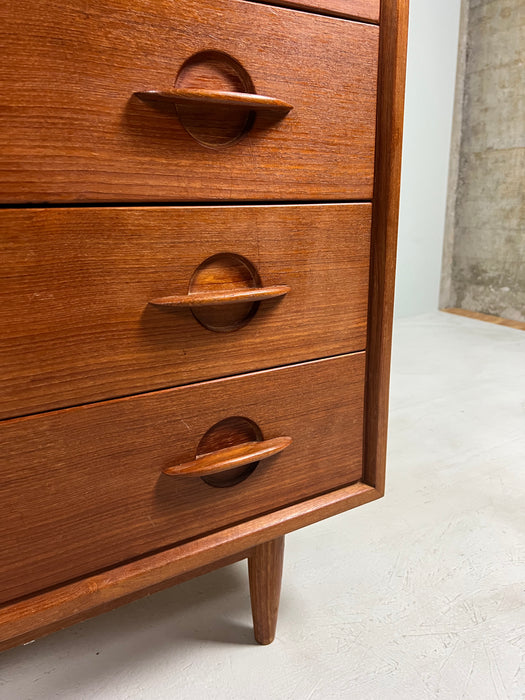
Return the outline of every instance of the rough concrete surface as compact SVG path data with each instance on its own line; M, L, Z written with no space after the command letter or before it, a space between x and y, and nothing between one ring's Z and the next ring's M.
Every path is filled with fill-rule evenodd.
M456 316L439 312L400 320L395 327L386 497L380 500L287 536L280 616L275 643L264 648L253 644L245 563L239 563L136 602L0 656L0 697L4 700L436 700L522 700L525 692L525 428L525 332Z
M461 134L459 154L452 152L452 158L459 158L458 174L453 206L453 243L446 242L441 305L462 308L525 322L525 0L470 0L468 7L466 54L461 112Z
M441 275L439 297L439 308L449 307L452 296L452 265L454 249L454 234L456 203L459 175L459 156L461 145L461 130L463 119L464 82L466 67L469 5L468 0L461 0L458 39L458 51L456 67L456 77L453 118L451 134L451 144L449 158L445 224L444 230L443 253L441 263Z

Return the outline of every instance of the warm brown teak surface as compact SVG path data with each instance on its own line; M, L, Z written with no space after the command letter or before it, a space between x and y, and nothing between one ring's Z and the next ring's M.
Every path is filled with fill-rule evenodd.
M294 8L312 10L316 10L341 17L360 19L375 22L379 21L380 5L380 0L253 0L262 2Z
M0 10L2 110L0 116L0 530L0 650L24 642L241 558L248 558L255 638L264 645L275 637L285 534L380 497L384 488L390 352L403 112L408 0L124 0L6 1Z
M0 595L2 602L187 539L357 480L361 477L361 440L363 425L364 354L358 354L284 368L13 420L0 424L0 450L2 469L0 529L4 540L0 570ZM201 480L167 476L161 472L167 467L194 460L202 436L219 421L241 415L258 425L264 439L290 436L293 442L281 452L261 462L248 478L231 488L213 488Z
M365 205L97 208L86 211L80 208L7 210L2 213L2 236L0 240L0 324L3 332L0 341L0 418L18 415L268 367L365 349L371 206ZM292 289L285 297L261 302L250 322L233 333L217 333L202 327L189 309L160 310L148 304L150 300L174 294L187 294L192 275L202 262L224 250L247 259L256 269L264 285L285 284Z
M0 44L4 108L0 116L2 196L8 202L46 202L287 199L370 199L372 195L375 123L378 27L235 0L135 0L131 3L114 0L92 0L88 6L77 0L66 0L38 3L33 0L19 0L15 8L4 2L0 17L4 40ZM210 49L233 56L249 74L257 93L285 101L294 107L281 121L259 113L250 132L232 148L208 149L189 137L172 107L132 97L138 91L173 89L180 67L191 55Z

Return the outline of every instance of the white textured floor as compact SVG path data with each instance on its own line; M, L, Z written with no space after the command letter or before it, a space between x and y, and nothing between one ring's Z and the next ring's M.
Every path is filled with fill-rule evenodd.
M7 700L82 698L91 700L216 698L249 700L350 698L358 700L491 699L525 698L525 332L441 313L400 320L395 327L387 492L386 498L288 536L277 640L269 648L253 644L245 566L244 562L197 579L0 656L0 696Z

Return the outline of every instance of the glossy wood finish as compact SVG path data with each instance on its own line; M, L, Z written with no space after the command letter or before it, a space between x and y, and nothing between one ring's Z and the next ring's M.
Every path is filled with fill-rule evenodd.
M3 330L0 339L0 418L172 386L251 370L364 349L366 338L370 205L313 205L305 206L92 208L88 209L4 210L0 243L0 324ZM281 299L262 301L250 321L236 332L215 333L205 329L188 310L162 311L147 304L151 299L187 293L195 270L204 261L222 250L237 253L253 263L264 285L286 284L293 290ZM223 266L213 267L193 292L208 286L217 288Z
M186 136L194 146L187 151L172 149L173 141L164 138L166 125L169 124L169 129L174 131L173 115L156 108L148 116L153 122L140 122L139 116L131 121L136 141L121 139L122 152L113 158L107 158L108 125L118 123L107 100L105 106L109 107L104 115L100 107L110 92L112 105L122 102L122 93L112 85L108 92L106 57L120 41L129 43L122 52L122 64L119 57L111 69L122 82L130 84L130 72L127 72L126 60L136 73L142 69L126 53L132 44L131 36L146 27L161 38L161 54L167 57L163 68L153 40L148 47L148 59L154 64L149 77L156 79L178 68L170 58L175 42L167 40L173 30L167 17L168 2L141 2L142 12L135 23L128 18L135 7L128 3L112 0L109 18L103 15L102 2L91 3L89 8L71 0L64 4L52 3L46 7L46 13L30 8L29 0L23 0L16 8L13 3L7 2L9 21L4 23L10 35L5 45L8 59L4 62L5 74L15 81L16 56L27 62L26 69L19 73L25 85L18 85L5 103L18 115L15 118L21 131L5 150L11 162L1 190L6 193L4 201L19 195L18 202L29 202L36 193L44 199L56 197L55 201L69 201L68 198L75 197L79 202L95 198L103 201L118 201L115 182L119 183L120 191L126 191L125 197L155 199L153 192L164 191L168 180L178 193L173 198L185 198L171 171L164 179L159 173L169 171L170 162L166 168L166 159L184 168L189 161L204 173L204 160L197 150L203 147ZM405 58L402 42L406 38L407 0L382 0L377 147L376 154L377 182L374 184L374 224L371 250L369 332L368 333L370 359L366 368L366 403L367 403L364 450L364 480L345 486L329 488L321 495L314 495L270 511L238 521L176 545L161 546L160 551L144 554L149 546L143 542L141 555L138 558L51 588L19 600L12 600L0 606L0 650L22 643L243 557L253 557L254 547L283 536L285 533L381 497L384 483L384 449L386 440L386 409L388 399L389 338L392 306L390 297L393 293L393 255L395 251L395 226L399 183L401 123L402 124L402 84ZM26 556L26 570L22 574L29 573L24 583L19 570L14 572L15 593L12 588L5 596L18 595L21 586L28 585L36 590L50 583L39 576L39 571L45 572L49 564L35 546L34 537L46 537L51 526L55 534L54 549L60 549L64 558L72 556L75 567L84 555L75 550L75 545L61 540L63 521L58 518L53 523L56 501L60 499L64 482L54 478L57 473L64 474L70 459L44 460L43 468L30 470L41 456L40 450L52 450L59 456L68 453L68 440L81 450L88 446L88 459L79 465L79 475L83 469L90 469L92 464L102 464L104 456L93 442L93 431L88 436L90 421L88 420L84 433L69 429L71 426L60 430L60 441L53 431L47 432L48 440L39 440L38 436L19 427L37 424L34 421L55 421L59 415L69 417L74 412L81 427L81 414L94 415L92 412L108 405L89 406L27 419L10 420L0 426L2 430L15 428L28 459L20 464L15 460L19 472L0 482L0 496L13 487L19 488L19 499L27 483L31 499L36 492L36 483L40 483L44 506L52 500L54 503L46 520L34 523L27 517L30 513L29 507L15 512L8 502L4 514L10 513L13 518L12 529L4 529L4 542L7 542L7 558L13 555L14 548L9 549L9 542L22 542L22 556ZM285 180L276 180L267 189L266 195L262 186L258 191L260 197L295 197L298 201L318 196L314 193L331 189L334 197L354 196L360 175L351 174L351 167L344 173L344 161L349 159L337 156L341 153L338 140L341 133L338 129L349 125L346 109L349 100L359 99L359 90L366 84L363 82L354 95L353 86L346 86L340 96L341 115L339 124L328 139L325 131L321 134L320 125L323 118L330 127L332 114L325 111L318 123L319 131L312 130L323 141L321 146L313 144L309 150L306 144L311 134L298 132L295 123L293 136L299 135L299 148L296 155L302 150L304 154L296 161L300 171L292 174L290 190ZM268 120L266 131L263 120L256 121L255 128L237 144L205 154L210 159L215 158L216 170L207 168L216 180L222 176L223 182L216 186L221 192L211 194L211 198L242 198L236 185L240 171L249 191L255 191L254 178L258 177L257 170L254 171L253 153L247 153L251 139L258 136L258 129L265 138L268 171L284 173L285 167L280 162L272 165L269 147L274 147L273 158L280 160L284 130L289 126L288 121L297 118L296 110L304 106L294 101L294 110L278 125ZM299 75L303 85L315 85L315 64L322 58L334 56L334 82L338 65L355 55L355 45L346 41L343 35L347 30L340 29L346 23L330 20L331 25L317 24L319 19L313 14L310 16L311 25L301 24L306 34L309 32L313 41L308 55L312 57L312 81L303 80L309 66L294 64L294 75ZM97 495L106 493L124 472L126 462L133 455L146 419L147 433L149 434L152 410L144 410L132 418L137 427L133 439L129 440L129 454L122 452L126 446L120 441L113 454L121 462L116 476L111 469L100 472L98 482L79 481L82 501L86 508L80 518L75 514L76 533L83 530L87 533L89 519L97 514ZM26 377L33 377L26 385L31 392L31 386L41 383L30 400L40 402L45 394L44 387L50 381L51 403L65 395L66 401L73 400L67 386L83 375L85 365L89 378L86 387L99 380L104 387L107 378L100 379L106 373L102 367L95 371L87 354L75 371L65 372L61 392L57 385L57 375L65 370L46 367L43 346L40 346L40 364L28 369ZM286 23L302 14L292 10L278 10L267 6L265 11L269 21L280 18L272 28L276 29L278 51L276 65L265 64L261 73L268 77L266 94L275 94L282 99L291 99L289 90L274 93L271 79L272 70L276 73L279 85L286 86L286 78L284 69L295 37L282 31L285 15ZM377 21L378 0L275 0L274 5L292 5L327 14L353 16L352 12L360 12L364 20ZM53 248L56 261L60 261L51 270L60 276L63 267L63 251L67 248L66 258L82 249L82 241L86 239L86 248L93 242L89 236L102 219L94 219L94 226L90 226L90 217L96 216L97 208L80 210L78 216L72 213L74 210L65 210L80 234L76 237L71 236L67 245ZM65 224L58 225L60 214L53 224L41 228L42 212L22 212L34 220L32 225L41 232L41 247L36 244L37 234L30 236L29 258L51 260L44 251L57 231L64 230ZM218 11L214 20L214 32L228 52L234 43L237 48L243 43L227 34L238 31L242 23L237 16L224 26ZM58 102L52 103L51 92L43 88L47 80L38 78L58 71L70 79L58 87ZM324 239L331 241L338 230L338 226L318 229L318 239L301 238L305 252L309 246L318 254L318 247ZM113 227L104 228L103 236L116 239L118 248L118 231L127 232L126 226L121 219L121 210L114 210ZM75 265L61 279L66 283L56 285L56 292L67 291L72 273L79 277L83 269L82 254L75 269ZM261 610L271 610L271 598L275 600L275 587L260 587L258 591L266 592L257 608ZM86 113L98 114L98 123L102 125L101 138L93 140L91 132L84 127L92 117ZM80 182L82 172L78 169L78 161L88 171L90 161L107 167L107 174L92 168L88 176L90 183ZM40 302L40 318L49 311L41 303L45 301L47 288L36 289L32 305L38 307ZM29 335L21 322L20 336L12 335L8 343L18 343L20 337L23 351L30 346ZM132 86L132 91L148 90L152 85L171 90L174 83L157 81ZM155 290L156 295L185 294L189 290L173 288L173 276L166 288ZM103 321L91 327L98 334L101 327L109 340L118 334L117 327L110 324L109 332ZM83 143L78 140L68 144L67 154L61 141L64 134L83 134ZM31 304L25 305L29 323L38 329L38 309L31 309ZM326 384L327 394L348 374L343 369ZM71 318L91 298L78 296L76 305L68 305ZM65 314L49 330L46 343L56 331L69 323ZM148 138L153 136L155 154L151 147L137 148L137 144L143 144L140 127ZM108 510L114 509L117 520L122 516L123 499L117 498ZM342 194L335 194L334 178L350 182ZM71 358L77 351L74 344L63 342L63 354ZM295 381L294 388L303 392L310 388L308 378ZM317 97L323 98L332 91L333 81L325 88L318 84ZM35 72L37 85L34 92L26 79L30 68ZM143 268L129 261L119 271L130 273ZM25 282L36 277L22 273L21 296L28 293ZM307 347L309 335L295 335L295 343ZM22 247L28 221L19 230L20 239L13 245ZM121 110L121 123L130 126L128 107ZM161 422L162 430L166 429L163 442L169 443L173 433L168 433L167 420ZM253 55L251 42L243 49L247 53L234 55L244 62L244 56ZM290 285L293 291L279 305L294 299L297 286L293 280ZM134 46L139 56L148 42L139 39ZM83 86L91 87L77 104L74 99ZM144 396L129 401L111 401L110 405L128 406ZM1 310L14 302L11 294L2 299ZM127 527L135 527L136 522L128 517L128 522L122 524L122 537ZM336 284L332 289L326 276L325 291L332 293L342 285ZM247 489L259 468L239 486ZM111 417L105 423L104 434L112 433ZM245 149L241 158L240 151L229 162L225 155L231 155L236 149ZM124 363L133 359L133 350L122 355ZM359 129L353 144L357 146L365 131ZM143 240L156 241L151 227ZM317 406L320 418L325 410L332 411L321 403ZM96 538L102 536L98 524L91 529ZM73 495L64 503L72 514ZM88 278L96 279L94 268L88 266ZM294 408L303 411L303 400L295 401ZM210 186L206 174L203 175L203 190ZM87 544L87 555L93 559L91 543ZM31 564L36 566L36 574L31 582ZM264 46L272 47L271 31ZM264 86L257 75L257 93ZM233 489L208 489L226 494ZM101 298L106 298L104 284L100 285ZM107 368L107 376L115 373L117 367ZM225 10L228 4L219 1L216 6ZM98 26L99 36L94 38L92 27ZM237 354L230 348L227 353L231 360ZM321 150L326 157L323 165L318 156ZM352 460L356 453L351 445L348 445ZM119 424L134 413L124 413ZM285 457L287 450L268 462ZM252 320L239 333L245 333L250 328ZM225 172L233 177L226 186ZM90 331L84 326L83 343ZM256 238L258 244L265 240L266 234ZM337 171L333 174L330 171L332 159ZM110 256L108 265L115 265L115 257ZM53 132L58 129L59 138L53 141ZM158 14L166 16L157 26ZM300 173L301 167L313 173L311 178L307 172ZM199 7L211 7L211 3L200 3ZM151 394L146 399L148 402L159 394ZM293 20L295 28L300 28L299 20ZM37 367L38 380L34 379L34 367ZM136 512L124 505L127 514ZM215 240L228 235L224 230ZM333 313L327 304L324 313ZM15 220L9 218L8 231ZM285 264L293 267L293 257ZM0 451L0 459L10 456ZM319 53L312 49L319 42ZM48 223L54 219L50 209ZM8 122L12 120L6 110L5 115ZM188 7L190 3L180 3L180 7ZM74 47L83 46L83 54ZM46 178L52 186L46 190ZM349 269L345 278L353 278ZM306 208L309 216L314 207ZM124 159L124 168L119 163L120 158ZM7 579L7 568L1 573ZM240 8L249 4L235 3ZM118 415L115 422L115 431L119 422ZM288 449L295 449L297 440ZM243 241L252 238L244 234ZM140 374L140 364L134 370ZM259 154L257 164L263 163ZM13 213L2 212L10 218ZM276 280L288 284L290 280ZM337 37L333 43L330 34ZM151 374L145 384L151 383ZM74 26L72 33L66 29ZM102 255L95 262L100 264ZM223 340L231 334L222 335ZM121 37L118 32L124 27ZM86 74L86 65L91 64ZM165 317L176 315L170 312ZM343 398L348 399L348 390ZM365 43L371 41L367 35ZM115 153L115 142L111 143ZM26 25L30 32L25 34ZM135 238L132 230L131 241ZM214 420L223 416L215 415ZM147 193L144 194L145 181Z
M0 565L1 601L5 601L119 563L284 506L360 479L362 471L363 394L365 356L360 353L138 396L7 421L0 424L0 499L3 505L0 517L3 550ZM244 416L258 426L264 440L289 435L294 441L280 453L261 462L249 477L232 488L213 488L199 479L177 479L160 474L165 466L194 460L201 439L210 427L231 416Z
M189 462L164 467L162 471L168 476L196 478L229 470L271 457L277 454L290 445L292 439L286 436L260 441L253 441L225 448L200 456Z
M248 558L249 576L251 603L255 638L257 642L263 645L269 644L274 640L277 622L283 565L284 549L284 535L276 539L262 543L254 548Z
M284 534L375 500L382 495L370 486L358 482L353 484L202 537L192 541L85 578L22 600L13 602L0 607L0 651L31 640L132 601L136 599L206 572L227 563L229 558L235 561L247 555L243 551Z
M254 0L252 1L293 8L309 10L346 18L355 19L359 19L372 22L378 22L380 11L380 0Z
M376 147L376 177L375 181L370 269L366 405L364 481L384 492L387 437L390 364L393 314L402 145L406 53L408 26L408 0L381 0L381 31L378 110L378 125Z
M248 108L259 111L274 111L286 114L293 108L290 104L272 97L250 93L213 90L206 90L172 89L174 90L158 91L153 90L134 93L135 96L144 101L161 102L176 105L184 105L196 103L204 103L212 106L219 105L237 106L243 108Z
M2 78L0 84L4 108L0 116L0 193L3 202L109 202L291 199L368 199L372 198L378 41L379 31L375 26L237 0L136 0L92 0L88 7L77 0L53 0L42 5L31 0L7 0L0 9ZM224 148L206 148L189 135L170 106L147 104L133 96L135 92L172 90L180 67L193 55L209 49L232 56L247 71L257 94L269 95L294 106L282 121L259 113L250 131L239 142Z
M262 287L250 289L234 289L227 291L205 292L191 292L185 295L176 295L149 300L149 304L162 308L189 308L207 306L214 306L259 301L282 297L291 291L290 287L286 285L274 285L272 286Z

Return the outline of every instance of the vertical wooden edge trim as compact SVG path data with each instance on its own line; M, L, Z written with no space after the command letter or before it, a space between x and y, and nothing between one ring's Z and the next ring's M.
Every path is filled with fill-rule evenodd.
M382 0L380 23L375 174L372 221L366 382L363 480L377 489L380 493L384 492L388 415L389 384L394 293L402 145L408 16L408 0Z
M315 522L379 498L381 494L368 485L360 482L258 518L148 557L22 600L0 607L0 651L27 642L98 614L105 612L143 596L248 556L253 547Z

